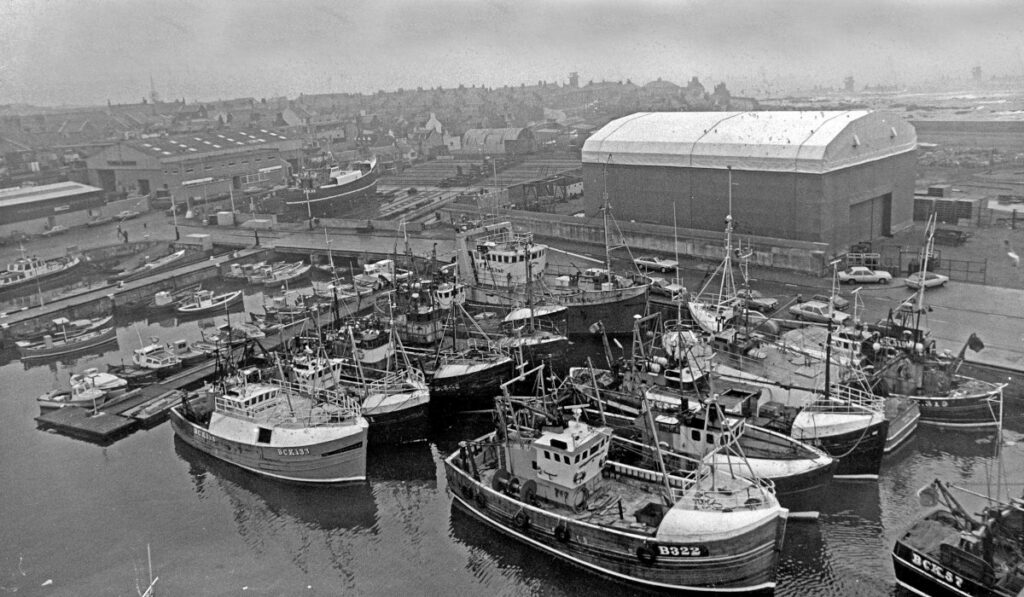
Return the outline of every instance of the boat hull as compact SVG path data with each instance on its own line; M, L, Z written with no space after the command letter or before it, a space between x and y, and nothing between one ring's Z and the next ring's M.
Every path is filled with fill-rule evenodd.
M643 285L605 292L589 292L582 296L554 293L547 298L551 301L567 308L564 315L567 335L593 335L598 321L608 335L629 335L633 333L634 315L644 315L647 302L648 286ZM485 310L489 307L505 306L514 301L524 302L528 299L525 295L509 297L507 291L496 289L492 290L481 288L472 291L470 301L473 306Z
M994 391L962 396L911 396L920 409L920 424L954 428L972 428L983 429L1000 427L1002 419L1002 399L1001 388Z
M66 355L97 347L117 340L115 327L108 327L74 337L69 342L55 341L50 345L43 344L18 347L22 359L28 359L45 358Z
M239 290L216 298L209 304L200 306L182 305L175 308L176 312L183 316L213 314L221 314L224 310L234 306L242 304L243 298L243 293Z
M296 216L307 217L329 217L341 214L355 202L365 197L375 194L381 166L377 165L365 175L347 184L331 187L321 187L311 192L307 198L302 189L292 189L286 192L284 203L288 213Z
M800 439L813 445L839 460L834 475L837 479L875 479L879 473L888 434L888 421L883 421L852 431L827 436L823 435L811 438L805 437Z
M372 445L400 444L421 441L427 438L430 428L429 398L421 399L411 398L395 407L389 407L385 405L376 408L372 406L364 406L363 415L369 423L368 441Z
M493 398L501 393L500 384L514 377L514 362L510 360L460 375L446 376L439 378L435 375L429 382L432 412L437 413L455 412L465 410L493 408Z
M1006 590L1000 590L994 586L986 586L969 577L955 573L932 558L912 548L901 540L897 540L892 553L893 564L898 585L917 595L929 597L1013 597L1017 593Z
M446 479L456 505L497 530L529 546L587 570L631 585L657 590L683 591L695 594L725 592L748 595L772 593L779 549L785 526L785 518L777 518L749 530L744 536L711 541L705 548L715 556L671 557L674 547L676 554L689 548L655 541L653 537L613 531L531 506L475 481L449 459L445 461ZM654 558L646 559L647 553L654 553Z
M282 448L255 445L233 441L212 434L183 416L178 405L170 409L169 417L175 434L186 443L199 450L219 459L258 474L286 481L309 483L339 483L364 481L366 477L366 456L367 426L353 424L353 433L340 438L299 448Z

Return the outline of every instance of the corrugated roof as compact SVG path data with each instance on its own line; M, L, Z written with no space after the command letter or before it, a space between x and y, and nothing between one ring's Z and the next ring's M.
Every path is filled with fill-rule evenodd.
M525 129L523 128L500 128L496 129L470 129L466 131L463 140L464 145L485 146L503 146L504 142L508 140L517 140Z
M794 172L823 173L915 150L917 133L905 120L891 113L868 111L757 111L753 112L658 112L638 113L612 121L591 135L583 145L582 162L659 166Z
M0 189L0 207L4 207L53 199L68 198L89 193L100 192L99 188L75 182L61 182L45 185L18 187Z
M129 142L129 146L144 153L160 158L177 155L196 154L259 145L274 141L286 140L288 138L270 129L229 130L228 129L203 131L173 136L141 139Z

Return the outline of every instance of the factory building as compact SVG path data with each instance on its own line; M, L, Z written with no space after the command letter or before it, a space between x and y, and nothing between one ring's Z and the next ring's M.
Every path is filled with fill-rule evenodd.
M582 154L586 214L597 216L606 196L614 217L672 226L674 208L679 229L722 230L729 210L730 182L733 217L738 234L827 244L834 253L844 252L852 244L874 240L913 224L916 133L908 122L890 113L867 111L789 111L785 112L676 112L638 113L612 121L587 139Z
M94 215L98 215L104 204L104 193L102 189L75 182L62 182L53 184L0 189L0 237L8 237L15 233L30 234L39 234L58 225L70 227L86 224Z
M183 135L137 139L111 146L86 159L90 182L108 191L135 193L141 195L160 194L180 202L228 196L232 192L245 192L282 185L287 182L289 165L286 159L293 153L301 150L302 142L269 130L262 129L248 131L226 130L210 130Z

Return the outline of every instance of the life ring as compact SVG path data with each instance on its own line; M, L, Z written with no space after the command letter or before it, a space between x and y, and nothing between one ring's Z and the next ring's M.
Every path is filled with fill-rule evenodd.
M577 485L581 482L582 482L585 477L586 476L585 471L580 471L574 476L573 483Z
M568 525L563 522L554 528L554 535L556 539L563 543L569 542L571 537L570 532Z
M516 527L524 530L528 528L530 524L529 518L523 509L514 514L513 521Z
M656 552L654 548L648 544L644 543L636 549L636 556L641 563L648 566L654 564L656 557Z
M475 492L474 500L480 508L486 508L487 504L487 497L484 491L482 489Z

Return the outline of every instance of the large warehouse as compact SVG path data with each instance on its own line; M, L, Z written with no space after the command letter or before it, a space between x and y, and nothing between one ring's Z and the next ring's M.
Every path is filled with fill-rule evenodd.
M722 230L728 212L729 178L732 182L732 212L738 234L827 243L834 252L843 252L852 244L876 239L912 224L915 171L916 132L906 121L890 113L867 111L789 111L781 112L676 112L638 113L610 122L586 140L582 154L587 216L597 216L606 196L617 218L672 226L674 205L679 229Z
M104 193L102 189L75 182L62 182L45 185L0 189L0 236L9 236L15 233L39 234L56 225L71 227L86 224L93 216L101 213L101 209L104 205Z

